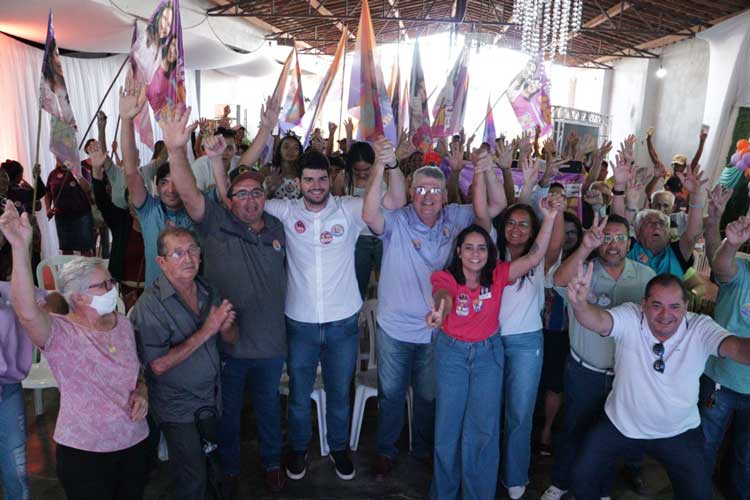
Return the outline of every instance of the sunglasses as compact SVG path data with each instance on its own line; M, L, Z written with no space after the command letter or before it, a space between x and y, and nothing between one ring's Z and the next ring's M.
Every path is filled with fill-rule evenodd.
M664 373L665 367L665 362L663 358L665 351L664 344L660 342L653 345L652 350L653 354L659 357L654 361L653 366L654 370L660 373Z

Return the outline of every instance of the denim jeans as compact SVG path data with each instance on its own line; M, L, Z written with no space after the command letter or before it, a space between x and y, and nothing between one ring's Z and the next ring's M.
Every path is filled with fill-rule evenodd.
M271 468L280 467L282 442L280 402L278 392L283 364L285 360L283 356L270 358L246 359L227 357L223 359L224 364L221 375L223 408L219 429L219 450L223 472L227 474L238 475L240 471L240 424L245 385L249 385L250 396L255 413L258 437L258 446L262 465L267 470Z
M394 339L378 326L376 336L377 373L378 377L378 410L377 453L394 459L399 452L395 445L403 429L405 399L408 386L412 386L414 398L412 428L414 454L419 457L432 457L434 439L435 379L432 343L424 344L404 342Z
M501 336L504 350L504 391L498 391L497 394L504 393L501 397L505 400L504 436L502 454L504 458L501 470L503 484L507 487L524 486L528 483L528 475L531 451L531 435L533 415L541 373L543 358L543 335L541 330L535 332Z
M355 271L360 293L363 300L365 299L372 269L380 270L382 258L382 242L378 237L367 235L360 235L356 243L355 250Z
M494 499L500 458L499 441L500 414L502 399L501 395L504 359L503 343L498 333L482 342L464 342L451 337L440 331L435 342L436 408L434 470L430 493L431 499Z
M10 500L29 500L29 494L26 449L26 435L23 391L20 383L0 385L0 483L2 487L3 498Z
M321 324L300 322L287 318L288 358L287 365L290 378L290 392L288 406L288 438L291 449L296 452L305 452L312 437L310 396L315 381L318 362L320 362L327 402L326 407L327 441L331 451L342 451L348 448L350 411L350 388L358 354L359 343L358 336L357 313L345 319Z
M722 386L717 392L714 380L704 375L701 379L700 406L701 424L705 441L704 445L709 476L712 475L718 451L730 421L733 417L734 432L730 439L732 451L731 464L731 481L727 498L731 500L747 500L750 496L750 395L738 393ZM713 394L713 406L709 408L705 403Z
M669 438L655 439L635 439L629 438L620 433L605 415L587 436L584 441L573 471L573 491L577 500L599 500L601 496L601 483L606 480L612 480L609 476L619 458L646 453L652 456L664 466L671 481L675 500L712 500L712 487L704 457L703 432L698 427Z

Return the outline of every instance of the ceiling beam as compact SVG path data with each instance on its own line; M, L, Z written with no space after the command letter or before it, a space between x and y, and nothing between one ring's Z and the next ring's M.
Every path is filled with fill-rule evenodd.
M621 1L608 9L603 13L593 18L581 26L584 28L594 28L606 22L611 21L611 19L621 14L631 8L632 6L628 1Z

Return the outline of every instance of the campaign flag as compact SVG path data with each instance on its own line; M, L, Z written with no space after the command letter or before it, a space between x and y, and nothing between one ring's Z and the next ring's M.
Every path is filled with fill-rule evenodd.
M437 98L433 110L434 121L432 128L432 137L446 137L460 132L463 125L463 119L468 91L468 68L469 50L468 46L464 46L447 78L444 86Z
M358 140L372 141L381 136L388 138L393 144L397 144L397 137L391 105L384 82L379 60L375 52L376 48L375 36L367 0L363 0L354 53L349 90L348 108L350 114L359 119L356 136Z
M58 48L56 44L52 13L50 9L48 19L48 26L40 80L40 107L51 115L50 124L51 129L49 149L60 160L68 163L76 177L80 177L81 173L77 139L77 128L65 82Z
M322 109L323 105L337 73L340 64L345 54L348 37L348 30L344 29L342 33L333 59L311 102L310 102L306 112L303 116L301 125L303 141L302 142L305 149L309 144L310 136L316 121Z
M292 69L292 76L289 80L289 89L281 109L279 123L280 133L285 133L301 123L305 111L304 100L301 83L301 71L296 46L293 50L295 64Z
M153 128L148 107L144 106L133 121L134 127L138 134L141 142L145 144L153 150L154 146ZM145 86L145 77L139 67L134 56L134 51L136 50L139 37L138 25L136 20L131 41L131 48L129 56L132 76L134 80L139 82Z
M136 69L135 74L137 80L145 86L147 99L157 120L165 109L184 109L186 99L184 65L184 57L179 0L161 0L143 31L138 33L131 47L130 58Z
M507 96L523 130L533 132L538 125L541 129L541 137L545 136L552 132L553 128L551 114L551 107L549 81L546 76L540 51L536 58L531 58L521 72L515 77L506 91Z
M409 89L408 82L405 82L401 96L401 100L399 105L398 120L397 125L399 128L399 134L401 130L402 131L408 130L409 124Z
M402 127L400 113L401 100L400 77L400 68L398 68L398 64L394 65L395 71L395 75L392 75L392 83L388 86L393 88L389 90L390 103L394 126L397 132L398 133Z
M430 119L428 103L428 96L426 90L426 85L420 57L419 44L418 39L415 43L411 69L409 94L409 126L413 134L413 142L416 147L420 147L425 140L431 143L431 136Z
M496 140L497 139L494 121L492 106L488 97L487 115L485 121L485 125L483 137L483 141L489 144L492 152L496 151L495 150Z

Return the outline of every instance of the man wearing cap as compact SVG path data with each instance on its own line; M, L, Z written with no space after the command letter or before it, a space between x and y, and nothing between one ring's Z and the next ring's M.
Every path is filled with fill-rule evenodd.
M687 156L680 153L674 155L671 164L671 172L668 171L660 159L653 143L653 137L655 133L655 128L651 127L648 131L646 140L649 156L654 166L654 176L646 187L646 192L649 197L656 191L667 188L675 194L676 200L674 206L676 210L687 207L689 192L682 186L677 177L677 173L685 173L688 162ZM699 146L690 164L690 168L695 168L698 164L700 160L708 133L706 129L702 129L699 138ZM668 184L672 184L670 189Z
M283 488L284 480L281 470L281 421L278 387L287 350L284 305L286 289L286 240L282 222L264 211L265 199L260 173L250 170L234 175L227 196L229 208L225 208L210 195L204 195L198 188L187 161L186 144L194 126L186 128L189 109L173 118L165 117L160 123L173 168L174 185L195 225L205 252L205 276L235 308L240 333L239 340L234 344L222 343L222 393L223 411L219 428L220 454L229 496L234 495L240 470L240 420L245 384L249 385L258 428L259 450L268 488L276 493ZM225 171L215 171L217 185L226 185ZM210 148L220 155L222 147Z

